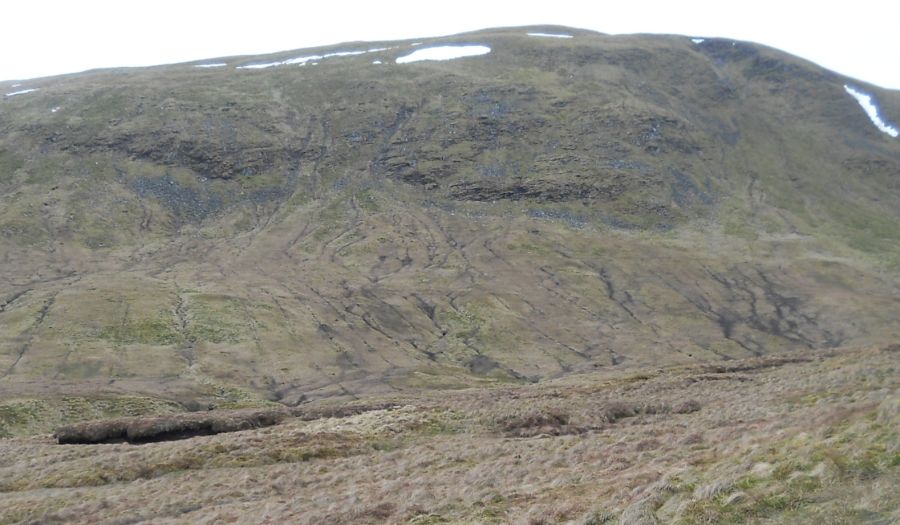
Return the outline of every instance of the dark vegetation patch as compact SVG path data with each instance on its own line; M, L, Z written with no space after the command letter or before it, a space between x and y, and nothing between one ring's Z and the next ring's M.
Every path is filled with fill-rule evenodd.
M169 117L175 121L163 130L149 125L150 121L146 116L138 115L123 123L115 118L107 128L95 134L84 128L77 133L61 136L55 131L45 131L49 141L56 144L63 150L75 154L104 152L117 154L133 160L146 161L161 165L186 167L203 177L226 179L266 172L290 159L299 157L302 153L287 149L272 137L272 129L264 129L247 119L238 121L222 120L213 124L210 109L189 105L176 111L170 109Z
M471 359L467 364L467 368L473 373L481 375L487 374L501 366L495 360L483 355L478 355Z
M534 407L503 415L494 420L494 426L507 435L513 437L553 436L579 434L600 429L625 419L643 415L674 414L686 414L698 411L702 408L697 400L689 399L670 404L664 403L650 403L619 401L607 403L589 413L573 414L561 407Z
M689 384L708 381L734 381L743 382L752 380L749 377L737 374L719 373L715 373L711 374L701 374L688 377L685 381Z
M840 330L833 330L819 322L820 313L810 308L810 298L790 293L790 285L781 282L777 277L758 268L750 272L740 268L734 268L726 272L718 272L706 269L707 276L718 286L719 298L695 288L690 290L674 287L685 299L706 316L718 324L724 338L733 341L754 355L760 356L767 352L765 346L755 338L742 333L741 327L772 335L794 344L804 345L808 348L827 347L839 347L847 339Z
M329 406L302 406L291 409L291 415L305 421L327 418L342 418L378 410L391 410L399 408L398 404L391 402L369 402L369 403Z
M224 206L225 202L222 195L197 187L186 186L168 174L158 177L138 177L128 182L132 190L141 198L153 197L178 215L196 221L201 220L221 210Z
M734 364L711 364L702 366L701 370L708 374L731 374L739 372L745 372L756 371L769 368L775 368L790 364L811 362L813 359L806 357L788 357L775 356L769 357L750 359Z
M561 435L582 433L588 429L573 426L569 424L571 418L569 414L561 409L555 408L547 409L535 408L512 414L505 415L498 418L496 422L500 430L509 436L518 437L530 437L540 435Z
M244 410L198 412L146 417L128 417L79 423L62 427L54 433L59 444L86 444L109 443L144 443L182 439L198 436L258 428L278 424L290 414L282 409L259 410L254 408Z
M135 444L175 440L264 427L279 424L290 416L306 421L328 418L341 418L376 410L387 410L397 408L395 403L367 403L363 404L331 406L263 409L216 410L145 417L126 417L83 422L59 428L54 434L59 444L131 443Z
M602 184L575 181L569 182L519 179L511 182L477 181L464 181L450 186L450 195L452 199L486 202L507 200L511 201L528 200L544 203L551 202L563 202L585 200L599 200L604 201L613 200L622 194L627 188L623 185L614 183Z

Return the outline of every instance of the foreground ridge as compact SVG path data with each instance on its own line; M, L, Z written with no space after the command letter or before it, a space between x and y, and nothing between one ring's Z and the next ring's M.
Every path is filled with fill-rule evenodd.
M658 522L675 523L816 522L826 517L841 522L889 523L899 518L897 431L900 414L896 377L900 346L872 348L798 352L783 356L735 360L725 364L668 367L643 373L601 372L574 375L544 384L428 394L380 396L379 403L312 403L301 418L288 417L274 426L144 445L58 445L49 437L0 440L0 521L104 522L115 517L171 523L239 522L356 523Z

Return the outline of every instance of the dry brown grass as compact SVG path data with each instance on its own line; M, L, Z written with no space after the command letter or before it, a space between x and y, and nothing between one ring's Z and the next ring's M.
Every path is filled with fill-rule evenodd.
M0 523L414 523L632 523L889 523L900 518L898 354L876 348L813 354L761 367L738 361L727 371L712 371L702 366L663 369L640 378L606 373L579 375L537 385L413 395L393 395L345 407L302 407L306 414L270 427L150 444L58 445L46 436L0 441ZM711 374L724 376L717 380L695 380Z

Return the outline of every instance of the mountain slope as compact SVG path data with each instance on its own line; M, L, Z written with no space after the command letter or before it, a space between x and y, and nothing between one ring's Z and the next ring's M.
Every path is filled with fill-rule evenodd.
M421 42L352 43L328 48L207 61L227 66L202 68L194 64L91 72L30 82L16 89L38 89L0 100L0 390L5 396L119 398L124 394L235 405L387 391L530 381L601 367L641 367L753 356L796 349L884 343L896 340L900 298L900 142L878 130L844 88L846 83L875 97L886 120L900 121L900 94L855 82L783 53L750 43L671 36L608 36L560 27L490 30ZM448 44L489 46L490 54L446 61L395 63L417 49ZM566 32L570 39L527 36L530 31Z

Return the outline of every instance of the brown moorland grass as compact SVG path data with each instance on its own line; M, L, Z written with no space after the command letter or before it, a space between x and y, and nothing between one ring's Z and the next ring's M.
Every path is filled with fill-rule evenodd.
M900 516L900 405L897 352L878 347L824 352L800 351L785 359L734 360L726 371L697 366L661 368L643 374L587 373L533 385L385 396L346 408L303 405L306 417L287 417L278 425L180 440L145 444L59 445L49 435L0 440L0 523L534 523L671 523L687 525L717 523L894 523Z

